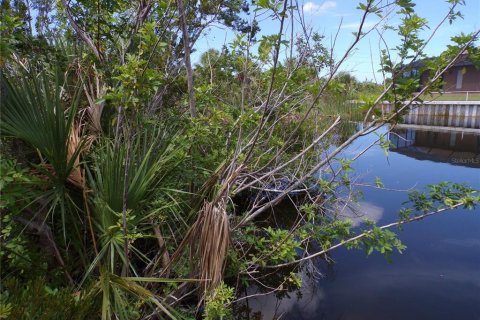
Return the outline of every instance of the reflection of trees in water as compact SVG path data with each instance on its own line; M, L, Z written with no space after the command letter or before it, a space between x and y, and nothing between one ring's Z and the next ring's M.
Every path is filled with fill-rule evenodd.
M342 144L349 139L352 135L358 131L358 124L355 122L347 121L349 122L342 122L339 126L337 132L337 137L338 141L334 141L339 145Z
M333 131L328 137L325 141L322 141L322 146L326 149L331 146L337 146L342 144L349 139L352 135L358 131L359 126L359 122L347 121L342 121Z
M331 281L335 278L334 263L328 263L322 258L318 258L309 263L305 264L294 270L302 280L302 284L301 288L293 287L286 287L281 290L266 296L253 297L235 305L233 310L234 318L239 320L250 319L311 319L311 315L315 315L315 319L326 319L325 306L326 298L325 293L322 289L321 282L325 276ZM256 285L248 290L244 289L243 296L268 293L269 290L258 288ZM282 269L271 270L272 274L279 274L287 276L293 269L282 268ZM267 279L270 274L263 274ZM279 281L278 277L273 279ZM269 283L273 286L275 282ZM260 309L263 311L256 311Z
M303 310L296 310L302 306L313 304L309 307L315 310L316 318L323 319L322 312L319 308L318 302L323 300L324 293L321 288L321 281L326 275L330 280L335 279L336 274L335 266L329 253L313 259L308 263L273 269L258 269L255 278L259 282L253 281L247 285L237 284L238 291L244 297L250 297L240 303L233 305L233 313L236 319L279 319L289 315L298 319ZM293 202L285 202L275 208L275 215L272 211L257 223L264 226L273 225L280 228L291 228L297 221L296 215L291 214L295 211ZM318 252L323 247L315 240L310 240L306 248L307 252ZM287 280L293 272L302 280L302 286L298 287Z

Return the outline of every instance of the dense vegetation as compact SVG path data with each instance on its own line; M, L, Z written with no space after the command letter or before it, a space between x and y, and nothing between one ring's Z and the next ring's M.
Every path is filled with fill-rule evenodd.
M196 314L207 319L226 318L245 288L253 284L261 290L281 293L302 284L296 273L304 261L318 257L328 259L327 252L341 245L389 254L406 249L392 231L368 221L360 231L337 215L342 193L358 197L351 188L350 165L362 152L350 159L336 158L353 140L388 123L396 124L409 105L402 102L414 100L440 84L441 74L466 50L472 58L480 56L474 42L478 33L454 37L446 51L426 65L431 83L416 94L419 79L399 77L412 61L424 58L425 41L419 35L428 23L416 14L411 0L383 1L368 0L358 6L360 21L393 8L401 18L401 25L391 26L402 38L394 57L386 48L382 54L382 72L387 76L383 85L359 81L339 68L367 31L361 22L350 48L334 57L324 37L302 25L304 32L285 36L285 23L304 21L294 1L198 1L90 1L1 0L1 179L1 276L0 319L125 319L192 318ZM455 207L473 207L479 200L478 192L462 185L446 183L410 194L410 205L400 211L396 226ZM230 28L238 37L228 46L203 52L199 64L192 65L190 54L195 43L212 23ZM260 36L256 16L268 15L279 24L277 34ZM287 202L291 209L287 221L274 223L275 205ZM381 116L374 106L384 99L395 104L394 112ZM456 20L461 1L450 0L451 8L443 21ZM389 141L380 135L377 142L388 151ZM287 59L280 59L280 52L289 54ZM359 131L355 121L365 122Z

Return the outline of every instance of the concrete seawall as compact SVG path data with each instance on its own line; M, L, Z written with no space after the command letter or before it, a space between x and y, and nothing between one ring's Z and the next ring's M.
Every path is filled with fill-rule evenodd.
M433 102L415 103L411 105L408 114L405 115L403 123L407 124L428 126L451 127L467 128L480 129L480 101L435 101ZM383 113L391 112L393 106L389 103L382 103L380 107Z

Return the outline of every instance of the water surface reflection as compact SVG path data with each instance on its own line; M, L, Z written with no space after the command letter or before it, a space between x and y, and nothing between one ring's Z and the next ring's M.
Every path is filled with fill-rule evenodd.
M439 162L446 162L455 165L459 165L475 167L480 167L480 134L467 133L463 131L451 130L446 131L446 128L436 128L435 130L423 131L416 130L405 125L403 128L395 129L389 134L389 139L391 143L391 151L403 154L418 160L427 160Z
M323 260L315 261L315 265L322 273L323 277L313 274L307 264L299 274L305 283L303 287L280 300L273 295L249 299L248 306L251 310L250 319L341 319L345 320L366 319L480 319L480 208L474 211L458 210L440 214L417 223L408 224L400 234L400 238L407 246L406 253L392 256L392 263L387 262L381 255L373 253L368 259L363 251L349 251L343 248L333 252L334 265L327 265ZM398 189L421 188L427 184L435 184L443 181L462 182L480 189L480 135L455 132L416 131L408 128L401 128L388 135L392 145L387 158L380 147L373 147L354 163L355 172L360 173L362 182L372 184L376 176L380 177L387 188ZM397 212L407 198L405 193L387 191L366 187L360 187L365 196L360 205L364 213L371 216L381 224L388 223L396 219ZM344 154L355 154L376 140L379 136L371 134L356 141ZM385 133L387 129L381 129L379 133Z

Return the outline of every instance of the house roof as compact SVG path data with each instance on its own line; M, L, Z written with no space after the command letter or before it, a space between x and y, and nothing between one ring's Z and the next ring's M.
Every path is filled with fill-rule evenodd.
M475 64L469 60L468 55L467 53L463 53L457 60L453 65L452 67L459 67L472 66ZM413 68L420 68L424 66L424 61L426 60L430 60L433 58L428 58L424 59L415 61L410 64Z

